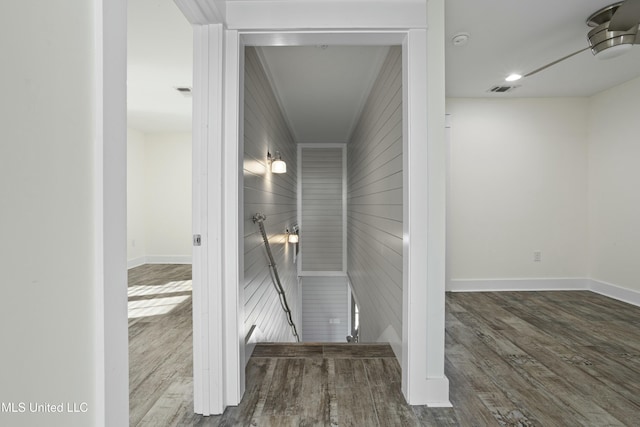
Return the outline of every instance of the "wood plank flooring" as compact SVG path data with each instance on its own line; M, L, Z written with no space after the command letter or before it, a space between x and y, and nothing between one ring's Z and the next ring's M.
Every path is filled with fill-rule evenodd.
M565 292L447 293L445 372L450 381L450 398L454 408L431 408L407 405L400 391L400 368L388 346L318 344L258 345L247 367L247 389L240 406L227 408L223 415L207 417L194 415L192 393L191 304L189 299L167 314L132 320L130 324L130 393L132 426L520 426L640 426L640 309L590 292ZM155 266L144 266L129 275L148 285L161 284L161 276L172 270L172 265L159 274ZM183 270L168 280L185 280Z

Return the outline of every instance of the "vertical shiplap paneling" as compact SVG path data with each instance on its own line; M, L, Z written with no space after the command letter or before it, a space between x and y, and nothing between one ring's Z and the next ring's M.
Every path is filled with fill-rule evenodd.
M302 201L301 224L301 238L302 272L321 271L343 271L343 148L317 148L301 147L301 197Z
M360 337L362 342L378 340L383 334L387 338L391 327L391 335L402 336L402 273L403 269L402 250L403 193L402 176L402 59L400 46L391 48L374 85L347 148L348 178L348 272L353 290L359 305L360 313Z
M346 342L346 336L350 333L348 322L348 289L346 277L307 277L302 278L302 320L303 342Z
M271 88L255 49L246 47L244 86L244 267L245 330L249 331L252 325L256 325L260 331L259 341L287 342L294 339L273 285L268 265L269 263L258 226L252 222L253 215L259 211L267 215L265 226L282 283L284 287L289 305L295 317L297 312L298 290L296 266L293 262L293 245L286 243L285 229L291 228L297 219L297 149ZM280 151L282 158L287 164L287 174L272 174L266 158L269 150L273 156L276 150Z

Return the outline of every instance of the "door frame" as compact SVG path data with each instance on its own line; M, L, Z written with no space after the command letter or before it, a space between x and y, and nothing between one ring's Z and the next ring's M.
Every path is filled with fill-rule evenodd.
M444 98L430 101L427 56L428 42L426 29L366 31L249 31L227 30L220 23L195 27L194 116L194 160L200 159L199 171L194 171L194 192L207 200L193 216L202 222L194 227L194 233L200 226L203 238L201 259L194 250L194 369L196 412L207 415L221 413L226 406L239 404L244 391L244 342L242 285L244 281L242 263L243 246L242 231L242 96L243 54L245 46L341 44L348 45L401 45L403 50L403 167L404 171L403 308L402 344L394 348L402 368L402 389L408 403L435 406L450 406L448 398L448 381L444 374L444 203L444 169L439 166L445 142L431 128L439 125L444 136L444 117L432 117L433 104L444 112Z

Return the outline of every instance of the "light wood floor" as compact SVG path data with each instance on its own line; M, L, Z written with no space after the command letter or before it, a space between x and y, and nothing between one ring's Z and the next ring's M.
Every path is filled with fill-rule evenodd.
M191 300L185 301L168 314L130 320L130 393L132 426L337 426L640 426L640 308L587 292L520 292L447 294L446 351L446 374L450 381L450 396L453 408L412 407L406 404L400 392L400 369L388 346L310 345L259 345L247 366L247 388L244 399L238 407L229 407L222 416L203 417L194 415L192 409ZM191 271L182 266L144 266L130 271L131 284L159 285L171 280L183 280Z

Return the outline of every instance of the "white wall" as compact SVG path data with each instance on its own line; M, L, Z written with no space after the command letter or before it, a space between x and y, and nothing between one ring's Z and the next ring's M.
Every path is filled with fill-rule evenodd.
M3 2L0 8L0 47L4 66L0 67L2 86L0 109L2 140L0 144L0 259L2 275L2 296L0 300L0 333L3 339L0 354L0 403L35 402L57 404L61 402L87 402L88 413L28 413L7 413L0 410L0 426L92 426L97 404L94 388L96 375L94 339L94 196L95 94L94 89L94 2L82 0L41 2Z
M191 213L192 209L191 192L192 169L191 148L191 133L176 132L144 133L129 128L128 133L127 165L128 173L127 185L128 217L127 243L129 268L146 263L191 263Z
M346 336L350 334L349 323L349 291L346 277L302 277L301 281L302 295L302 339L306 342L346 342Z
M558 99L447 99L447 110L452 116L450 156L450 205L447 218L449 234L447 241L450 258L450 279L585 278L587 273L587 142L589 100L585 98ZM534 262L534 251L541 251L541 262Z
M589 119L589 238L589 275L593 279L640 292L640 266L638 245L640 241L640 192L638 188L640 181L640 169L637 164L640 157L640 124L637 114L637 103L640 96L640 79L636 79L592 97Z
M145 223L147 260L151 262L182 262L189 263L191 259L192 235L191 222L192 202L191 179L192 181L191 133L146 133L145 138L146 210Z
M348 273L354 293L360 309L360 342L387 340L397 347L402 333L403 257L403 197L402 116L402 50L392 46L373 87L351 140L347 145L348 201Z
M344 229L343 224L344 220L343 195L344 190L343 169L344 147L337 147L325 148L300 146L300 171L301 187L300 238L301 268L302 272L321 271L344 272L345 268L343 264Z
M266 214L265 226L279 273L294 320L298 318L298 290L297 271L293 259L294 245L286 242L285 229L291 229L297 220L297 149L254 48L246 48L244 98L244 258L245 332L255 324L261 332L260 341L288 342L294 339L274 288L269 270L269 263L258 226L252 222L253 215L258 212ZM268 151L274 154L276 150L280 151L282 158L287 164L287 174L272 174L266 160Z
M127 259L130 267L136 265L140 265L146 263L146 179L145 156L145 135L141 132L129 128L127 131Z

